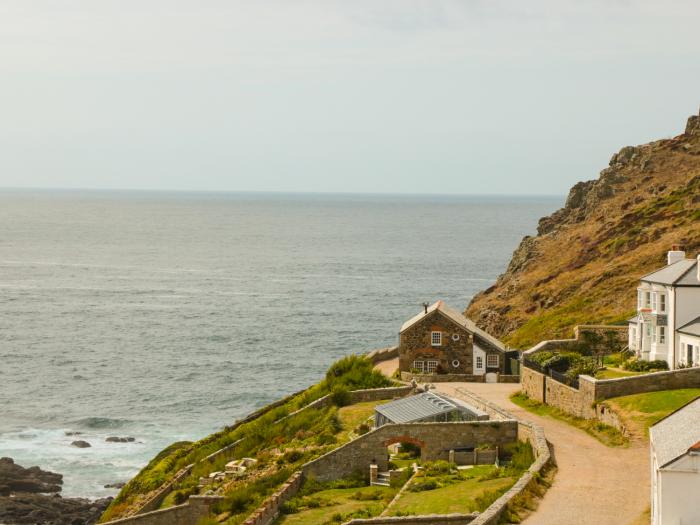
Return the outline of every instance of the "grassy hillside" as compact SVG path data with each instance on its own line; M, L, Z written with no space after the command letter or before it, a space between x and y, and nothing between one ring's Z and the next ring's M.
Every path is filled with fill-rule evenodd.
M578 183L571 189L565 207L540 220L537 236L525 237L515 252L507 270L494 285L476 296L466 310L466 315L475 320L479 326L502 338L514 347L526 348L544 339L571 335L573 325L585 323L614 323L624 321L635 312L636 288L639 277L664 265L666 253L672 244L682 244L689 256L696 256L700 250L700 116L689 118L685 133L671 139L664 139L640 146L624 148L614 155L597 180Z
M178 491L184 496L195 493L199 477L221 469L227 461L244 457L253 457L259 459L254 474L240 482L234 482L222 488L221 493L227 497L223 505L231 514L231 523L238 523L301 464L337 446L339 442L349 439L349 433L357 418L366 415L361 406L345 412L338 408L347 404L347 391L392 386L393 382L373 368L373 363L364 357L348 356L333 364L322 381L299 394L291 397L282 404L261 412L259 417L239 425L228 427L197 442L178 442L168 447L159 454L127 484L113 501L101 518L102 522L131 515L160 487L186 465L197 464L190 475L178 484ZM286 416L327 394L332 394L333 406L304 411L288 418ZM206 461L198 463L212 453L239 440L240 442L231 453L213 463Z

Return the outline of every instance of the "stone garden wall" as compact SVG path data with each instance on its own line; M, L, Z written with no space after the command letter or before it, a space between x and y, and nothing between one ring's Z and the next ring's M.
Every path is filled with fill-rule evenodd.
M354 519L345 523L344 525L466 525L472 523L478 515L476 512L471 514L428 515L414 516L388 517L383 517L364 519Z
M636 376L602 380L588 379L594 382L594 396L596 401L606 399L641 393L645 393L666 390L686 388L700 388L700 367L655 372Z
M389 347L375 350L364 355L373 362L375 365L380 362L396 358L399 356L398 350L398 346Z
M211 506L224 499L219 496L190 496L188 503L181 505L139 514L129 517L107 522L102 525L194 525L202 518L208 516L210 511Z
M405 371L401 371L401 381L409 381L414 380L419 383L461 382L485 382L485 374L480 375L460 374L415 374ZM498 383L519 383L519 375L509 375L496 373Z
M517 438L517 421L473 421L471 422L439 422L383 425L304 465L302 469L305 474L313 476L320 481L329 481L348 476L359 470L363 472L369 472L369 464L376 463L381 471L388 471L388 460L387 445L399 442L409 442L421 446L421 459L425 461L448 460L450 450L479 446L485 444L500 446L514 442Z
M270 525L279 514L280 508L284 503L297 494L303 483L303 476L302 472L296 472L271 496L266 499L246 520L242 525Z

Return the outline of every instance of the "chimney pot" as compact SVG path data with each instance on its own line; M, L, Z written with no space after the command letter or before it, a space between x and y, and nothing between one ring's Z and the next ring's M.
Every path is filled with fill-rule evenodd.
M424 313L427 314L428 310L429 304L428 302L424 302L423 305L424 309Z
M685 259L686 253L682 250L682 246L678 244L674 244L671 249L667 254L667 264L670 265L681 260Z

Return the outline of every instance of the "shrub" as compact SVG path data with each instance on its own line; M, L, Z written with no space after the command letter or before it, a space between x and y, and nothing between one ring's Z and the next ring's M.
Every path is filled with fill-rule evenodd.
M419 457L421 451L419 446L411 443L406 442L402 442L399 446L399 453L409 455L413 457Z
M353 494L352 499L358 501L375 501L383 499L383 493L377 489L372 491L358 491Z
M363 435L369 432L370 428L368 424L364 423L362 423L357 427L356 432L359 435Z
M390 486L393 488L399 488L403 486L410 478L413 472L412 469L404 469L399 477L394 477L390 482Z
M624 363L623 368L627 370L642 372L646 372L654 370L668 370L668 363L664 360L658 360L648 361L632 359Z
M443 460L438 460L433 462L429 462L424 465L424 471L426 475L430 475L435 476L445 474L449 474L455 467L455 465Z
M437 481L433 479L422 479L422 478L412 482L408 489L409 491L414 492L419 492L437 489L439 485Z
M344 385L339 385L334 387L330 397L332 401L337 407L341 407L349 405L351 401L351 396L349 390Z

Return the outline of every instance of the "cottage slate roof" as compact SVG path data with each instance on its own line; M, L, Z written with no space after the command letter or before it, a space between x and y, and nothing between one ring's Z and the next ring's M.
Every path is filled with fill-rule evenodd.
M696 336L700 337L700 317L698 317L693 320L677 329L677 331L684 334Z
M697 398L664 418L650 428L650 436L656 455L659 468L663 468L691 450L700 446L700 398Z
M376 406L375 411L384 416L394 423L408 423L450 412L457 409L457 404L448 398L429 392L414 395Z
M644 276L640 279L643 281L666 285L681 286L700 286L700 282L697 271L697 259L682 259L676 262Z
M480 340L488 346L500 351L505 352L507 347L499 340L478 327L474 322L455 310L446 305L443 300L439 300L427 308L427 312L423 311L407 321L401 326L400 333L411 327L422 319L436 310L453 322L471 332L476 338Z

